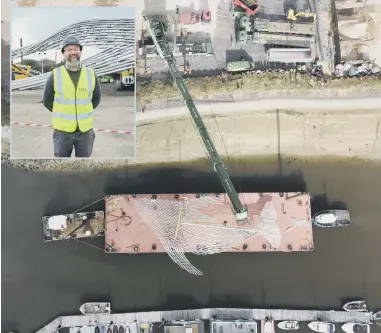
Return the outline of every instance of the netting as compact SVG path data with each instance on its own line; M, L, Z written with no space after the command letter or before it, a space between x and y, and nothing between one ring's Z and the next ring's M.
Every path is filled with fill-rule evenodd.
M200 198L189 198L185 200L173 200L142 198L135 199L139 214L156 235L169 255L181 268L194 275L202 275L201 271L191 264L185 256L185 252L200 255L204 255L225 252L243 243L248 239L258 234L262 235L268 240L272 247L279 247L281 235L276 223L276 211L271 201L265 203L259 215L259 219L255 224L253 218L243 228L223 226L223 222L230 213L232 219L235 219L230 207L222 197L205 196Z

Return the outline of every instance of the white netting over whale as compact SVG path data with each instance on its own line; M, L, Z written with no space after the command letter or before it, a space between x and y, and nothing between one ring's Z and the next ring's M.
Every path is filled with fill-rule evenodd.
M263 235L270 243L272 247L279 247L281 235L276 223L276 211L271 201L266 202L260 213L258 222L254 226L251 222L240 229L233 227L224 227L223 220L227 215L227 209L231 209L222 197L204 196L199 198L191 198L176 201L163 199L137 198L135 200L139 214L156 235L172 260L185 270L194 275L202 275L202 272L192 265L185 256L185 253L192 253L200 255L219 253L230 250L234 247L243 243L249 238L259 234Z

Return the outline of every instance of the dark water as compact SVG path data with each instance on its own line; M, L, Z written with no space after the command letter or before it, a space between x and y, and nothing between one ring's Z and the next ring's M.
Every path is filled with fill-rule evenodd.
M215 173L193 171L189 169L153 169L139 172L131 171L77 175L50 173L34 173L2 167L2 331L13 330L28 332L38 329L58 315L78 313L79 306L85 301L108 300L112 302L114 312L205 307L273 307L338 309L346 299L360 297L366 299L371 309L381 308L381 216L381 164L347 161L314 160L300 161L255 160L240 160L240 172L231 167L231 173L236 172L234 179L242 191L287 191L308 190L314 197L313 210L325 208L329 202L344 202L350 209L354 225L342 230L315 230L315 251L310 253L291 253L225 254L201 257L190 256L191 262L204 272L204 277L195 277L183 271L164 254L135 256L107 254L75 241L47 245L42 242L41 215L73 211L109 193L212 192L221 191ZM372 332L381 331L372 327Z

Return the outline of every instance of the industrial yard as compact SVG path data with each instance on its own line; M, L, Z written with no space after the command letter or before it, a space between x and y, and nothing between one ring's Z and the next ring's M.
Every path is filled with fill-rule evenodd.
M341 1L333 2L325 0L294 0L290 1L274 0L263 2L222 0L218 3L200 1L191 7L179 6L179 13L176 17L176 3L168 0L165 5L145 9L146 16L159 16L167 22L168 29L167 38L174 52L179 70L188 81L193 98L202 99L205 94L225 100L232 90L240 90L241 92L292 89L319 89L331 86L336 89L344 89L354 87L380 86L380 58L376 51L380 48L379 31L379 6L357 2ZM175 89L169 80L166 65L159 56L143 22L137 23L138 55L137 68L138 102L143 110L149 104L161 102L166 99L179 99ZM244 80L253 84L242 84L239 80L244 75L250 76ZM350 80L339 80L346 76Z

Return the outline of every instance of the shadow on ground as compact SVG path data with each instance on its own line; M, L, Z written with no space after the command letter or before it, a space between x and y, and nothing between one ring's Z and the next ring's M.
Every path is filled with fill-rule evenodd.
M244 60L245 61L253 62L253 58L244 50L242 49L238 49L236 50L227 50L226 53L226 63L231 62Z

